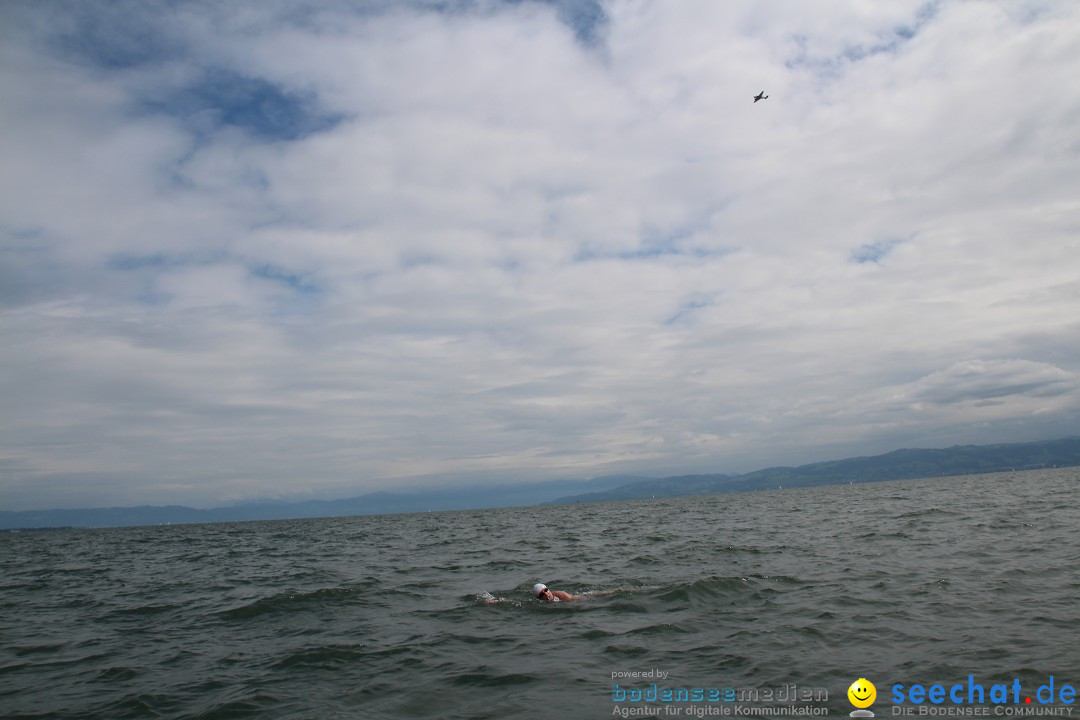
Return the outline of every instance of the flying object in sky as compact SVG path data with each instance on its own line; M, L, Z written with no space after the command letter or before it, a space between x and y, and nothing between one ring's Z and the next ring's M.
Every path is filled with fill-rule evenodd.
M765 95L763 90L758 95L754 97L753 101L755 103L760 100L765 99L766 99L770 96Z

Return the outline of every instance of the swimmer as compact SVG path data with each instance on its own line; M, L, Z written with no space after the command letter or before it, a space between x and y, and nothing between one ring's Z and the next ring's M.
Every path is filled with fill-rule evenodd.
M583 595L574 595L561 591L551 591L544 583L538 583L533 586L532 591L536 598L549 603L564 601L570 601L583 599Z

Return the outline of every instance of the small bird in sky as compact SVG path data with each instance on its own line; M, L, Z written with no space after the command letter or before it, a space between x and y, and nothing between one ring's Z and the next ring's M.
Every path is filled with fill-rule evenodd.
M754 103L755 103L760 100L766 99L770 96L765 95L763 90L758 95L753 98Z

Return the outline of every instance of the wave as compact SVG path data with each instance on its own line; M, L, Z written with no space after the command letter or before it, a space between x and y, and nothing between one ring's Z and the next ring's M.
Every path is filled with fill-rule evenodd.
M467 672L448 678L453 685L477 688L496 688L510 686L530 684L540 679L537 675L522 673L505 673L501 674L478 672Z
M358 644L341 644L311 647L292 652L274 663L271 667L275 669L309 668L318 669L337 669L352 662L362 660L369 654L368 646L362 642Z
M266 615L287 612L298 612L348 604L366 603L366 595L361 588L326 588L305 592L288 592L275 594L238 607L220 611L215 614L219 617L230 620L244 620Z
M714 576L690 582L673 585L659 594L660 599L670 602L679 601L712 601L719 598L741 596L758 592L762 590L774 590L777 586L791 588L806 586L806 581L786 575L773 576L762 574L751 574L744 576Z

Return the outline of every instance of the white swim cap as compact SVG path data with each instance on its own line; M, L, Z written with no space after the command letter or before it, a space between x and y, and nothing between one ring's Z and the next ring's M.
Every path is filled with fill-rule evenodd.
M538 583L533 586L532 591L535 597L539 598L542 593L548 589L547 586L542 583Z

